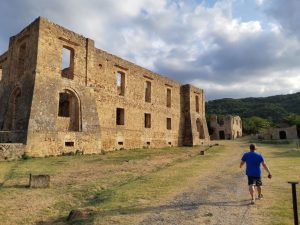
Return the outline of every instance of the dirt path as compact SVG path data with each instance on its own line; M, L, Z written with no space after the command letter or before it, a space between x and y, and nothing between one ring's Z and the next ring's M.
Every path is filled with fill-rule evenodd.
M213 172L204 177L200 178L184 191L176 196L168 202L162 204L144 218L140 223L141 225L156 224L182 224L186 225L191 224L238 225L252 225L265 224L262 219L263 215L258 213L261 204L266 204L267 200L257 201L256 205L250 205L249 195L247 189L246 178L244 174L244 170L239 170L238 166L240 161L241 155L245 150L245 146L241 146L239 142L223 142L227 147L228 155L220 162L217 161Z

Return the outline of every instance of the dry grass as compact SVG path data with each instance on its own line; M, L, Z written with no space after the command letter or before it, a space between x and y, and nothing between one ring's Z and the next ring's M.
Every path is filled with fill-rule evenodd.
M105 155L69 156L46 158L41 158L10 162L0 162L0 183L2 183L0 190L0 218L1 224L33 224L40 222L58 223L64 221L70 210L79 207L95 207L98 209L111 209L121 206L133 206L139 202L146 203L155 201L161 196L167 194L169 189L176 188L176 184L167 179L168 175L159 176L160 172L175 166L178 166L187 161L194 160L198 154L200 148L169 148L165 149L146 149L126 150L109 153ZM28 183L29 173L38 174L46 173L51 175L51 188L45 189L29 189L25 187ZM160 185L155 186L153 190L149 189L151 183ZM176 173L177 169L170 169L171 173ZM159 179L153 177L154 173ZM177 181L183 182L182 178ZM171 178L175 174L170 174ZM165 186L169 183L169 187Z
M268 200L269 204L267 205L262 205L262 210L270 219L270 224L275 225L289 225L294 223L293 220L292 197L290 184L286 183L289 181L300 181L300 148L297 148L297 142L293 141L288 143L268 142L261 142L258 147L265 157L273 175L272 180L267 182L265 189L265 195ZM298 210L300 205L298 200ZM298 194L299 192L299 184L298 186Z
M92 213L86 218L76 221L76 224L135 224L163 202L168 201L189 188L196 180L203 179L213 185L215 181L210 181L206 178L213 178L218 170L220 163L230 160L234 154L236 159L242 151L247 149L247 140L239 143L224 142L224 146L213 147L205 156L198 156L199 148L136 149L113 152L103 155L69 156L33 159L11 162L0 162L0 169L0 220L1 224L65 224L66 218L71 209L81 208L90 209ZM258 224L286 224L293 224L290 186L286 184L288 180L299 180L300 150L293 144L260 143L258 147L265 157L272 171L274 178L270 181L266 181L265 200L252 209L266 220ZM51 175L51 187L46 189L27 189L29 173L46 173ZM223 171L227 173L235 173L235 161L233 166Z

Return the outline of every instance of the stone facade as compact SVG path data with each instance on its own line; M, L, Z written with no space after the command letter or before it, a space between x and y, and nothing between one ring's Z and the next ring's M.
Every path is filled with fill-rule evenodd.
M242 136L242 122L240 117L238 116L232 116L230 115L218 117L215 115L211 115L210 117L209 124L211 132L211 139L218 140L225 139L230 140L238 138Z
M203 91L191 85L184 85L160 75L94 47L94 41L73 32L51 22L44 18L38 18L18 34L10 38L9 50L0 56L0 69L1 73L0 90L0 125L0 142L23 143L26 147L26 154L33 156L57 155L78 150L88 153L98 153L102 150L111 150L123 148L129 148L179 146L185 145L190 146L203 144L209 141L209 137L205 117L205 100Z
M0 160L16 160L22 158L22 157L24 154L25 150L25 146L24 144L14 143L0 143Z
M295 124L294 126L282 128L270 128L266 131L257 135L257 139L276 140L292 139L296 139L300 136L299 135L297 131L297 127Z

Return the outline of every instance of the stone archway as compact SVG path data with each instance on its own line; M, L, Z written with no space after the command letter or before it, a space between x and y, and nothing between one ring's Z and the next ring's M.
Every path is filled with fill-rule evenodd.
M18 114L20 107L21 89L18 87L16 87L12 92L12 93L9 98L8 107L6 113L3 129L9 131L18 130L17 123L19 115Z
M59 97L58 116L58 123L57 125L59 130L64 131L81 131L81 105L80 100L78 96L75 92L75 91L68 89L64 89L63 91L59 93Z

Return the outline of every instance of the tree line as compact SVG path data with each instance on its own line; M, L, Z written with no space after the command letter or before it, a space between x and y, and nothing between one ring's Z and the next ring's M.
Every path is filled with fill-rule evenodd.
M280 95L267 97L235 99L227 98L209 101L206 104L206 112L207 116L214 114L219 115L238 115L242 118L243 126L243 132L246 134L253 134L258 133L262 131L271 127L275 127L297 125L298 132L300 135L300 92L294 94Z

